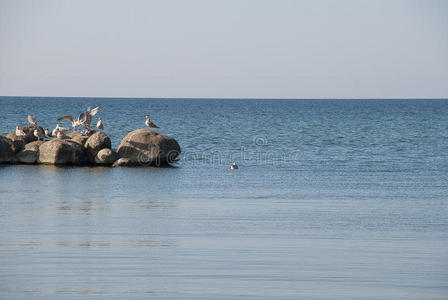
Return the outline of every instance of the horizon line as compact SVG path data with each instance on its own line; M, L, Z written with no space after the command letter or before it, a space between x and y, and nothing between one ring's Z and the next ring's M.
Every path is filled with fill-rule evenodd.
M0 98L8 98L6 97L15 98L67 98L80 99L78 98L93 99L97 98L100 99L143 99L154 100L158 99L163 100L448 100L448 97L427 97L429 98L421 97L401 97L361 98L333 98L329 97L317 98L294 98L290 97L286 98L254 97L131 97L127 96L123 97L119 97L115 96L111 97L107 96L37 96L5 95L0 95Z

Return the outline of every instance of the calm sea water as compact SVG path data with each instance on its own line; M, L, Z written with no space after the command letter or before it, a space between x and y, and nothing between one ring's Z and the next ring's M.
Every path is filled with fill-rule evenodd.
M32 113L44 127L54 127L56 118L67 113L77 114L87 107L99 105L106 132L112 139L114 149L125 134L134 129L143 128L146 114L160 127L159 132L172 136L179 141L183 154L176 168L126 168L27 166L0 166L0 299L356 299L448 299L448 100L257 100L26 98L1 97L0 102L0 134L6 134L19 125L26 125L27 114ZM240 170L232 171L228 168L234 160L239 164Z

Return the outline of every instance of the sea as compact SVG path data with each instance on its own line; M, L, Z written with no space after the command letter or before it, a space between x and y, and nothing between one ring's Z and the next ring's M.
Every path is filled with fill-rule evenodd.
M284 99L165 99L0 97L0 134L6 135L17 127L27 125L27 115L32 113L43 128L54 128L58 117L65 115L76 116L90 107L101 107L94 121L100 116L115 150L127 132L145 127L145 114L160 128L154 130L177 139L182 151L179 162L164 168L61 167L36 165L0 165L0 299L323 299L385 299L413 299L448 300L448 100L444 99ZM236 171L229 168L234 161L239 167ZM67 120L59 124L69 127Z

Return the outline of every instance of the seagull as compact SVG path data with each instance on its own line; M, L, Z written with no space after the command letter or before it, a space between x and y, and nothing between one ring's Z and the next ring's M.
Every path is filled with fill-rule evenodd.
M55 127L57 128L53 129L52 134L53 137L56 137L59 131L58 126Z
M88 107L86 112L84 115L84 119L81 124L86 130L86 131L90 131L90 130L92 119L98 112L99 110L99 106L91 110L90 107Z
M48 128L44 130L46 131L45 132L46 136L51 137L52 137L52 133Z
M83 121L84 117L85 119L85 114L83 113L81 113L76 120L70 115L63 116L57 119L57 121L67 120L70 121L73 128L75 130L80 126L82 125Z
M96 127L101 130L105 129L104 128L102 122L102 118L99 118L99 122L98 120Z
M37 136L38 140L46 138L45 137L45 136L40 130L36 129L35 129L33 133L36 138Z
M16 126L16 130L15 132L16 136L20 137L21 136L26 136L26 134L23 130L18 128L18 126Z
M149 117L150 116L146 115L146 123L145 121L146 126L148 126L150 128L159 128L158 126L151 122Z
M96 115L97 114L99 110L99 106L91 110L89 106L87 109L87 112L86 113L91 115L92 117Z
M57 131L65 133L63 132L66 132L70 130L70 129L64 127L60 127L59 124L57 124L55 129L57 129Z
M230 168L230 169L235 170L233 169L238 169L238 167L236 163L237 162L233 162Z
M60 139L65 139L68 137L62 132L58 131L57 134L57 138Z
M37 122L35 118L33 117L35 116L29 115L28 116L28 120L31 125L37 125Z

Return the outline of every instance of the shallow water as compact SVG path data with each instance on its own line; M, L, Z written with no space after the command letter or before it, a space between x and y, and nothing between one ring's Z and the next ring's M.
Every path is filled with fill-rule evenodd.
M443 100L225 100L26 98L4 98L0 100L0 132L5 134L24 123L30 110L45 127L54 126L57 117L68 112L76 114L86 107L100 105L106 133L112 138L114 148L129 130L144 127L144 114L149 113L161 132L176 137L182 148L181 162L174 168L127 168L27 166L0 166L0 299L11 299L301 299L448 299L448 102ZM228 168L235 159L241 168L232 172Z

